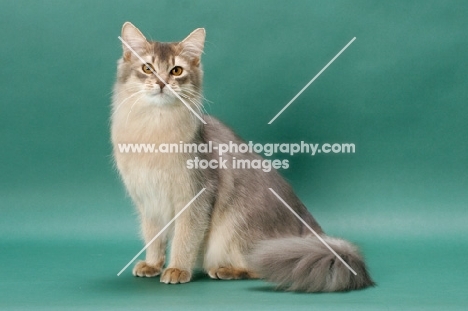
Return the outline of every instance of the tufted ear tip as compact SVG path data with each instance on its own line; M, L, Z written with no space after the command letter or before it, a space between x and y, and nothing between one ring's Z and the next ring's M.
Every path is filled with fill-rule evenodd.
M121 34L122 40L127 44L123 44L124 55L124 59L127 60L131 57L131 50L125 45L128 44L134 51L141 51L146 48L148 42L142 32L130 22L125 22L122 27Z
M206 32L204 28L197 28L188 35L181 43L183 46L183 54L193 59L196 64L198 64L200 60L201 55L203 52L205 40Z
M123 24L121 32L122 34L124 33L124 29L130 27L136 28L131 22L127 21Z
M190 41L197 41L197 42L202 44L203 45L205 40L206 32L205 28L197 28L188 35L182 42L184 43Z

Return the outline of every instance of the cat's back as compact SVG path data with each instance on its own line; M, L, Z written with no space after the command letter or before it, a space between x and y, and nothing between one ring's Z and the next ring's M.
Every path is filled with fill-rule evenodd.
M303 234L304 227L298 220L272 193L269 188L275 191L311 226L318 232L322 232L321 228L303 204L283 177L273 168L268 171L256 168L243 168L235 167L233 163L240 160L252 162L266 160L254 152L241 152L230 145L237 146L247 143L237 135L226 125L216 118L204 115L207 124L202 127L202 138L205 143L212 142L213 146L219 146L223 144L229 146L228 151L220 155L215 151L209 157L218 161L226 160L226 167L217 170L218 180L218 195L216 209L232 215L228 218L251 219L254 223L248 222L248 227L243 227L243 231L248 235L260 237L273 236L279 233L295 236ZM255 220L261 220L262 223L255 223ZM244 223L244 219L239 222Z

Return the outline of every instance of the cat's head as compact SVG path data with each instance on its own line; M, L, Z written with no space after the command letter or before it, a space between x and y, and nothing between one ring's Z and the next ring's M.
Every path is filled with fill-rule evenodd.
M118 79L119 89L125 89L129 94L140 93L145 97L145 102L159 106L182 104L180 100L174 93L175 92L188 104L192 106L200 106L202 78L203 74L200 59L203 52L205 37L205 31L202 27L195 30L181 42L167 43L147 40L140 30L127 21L122 28L121 38L123 42L123 55L118 64Z

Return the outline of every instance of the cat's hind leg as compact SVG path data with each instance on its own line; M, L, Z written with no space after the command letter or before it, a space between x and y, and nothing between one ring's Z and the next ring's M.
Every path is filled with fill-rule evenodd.
M239 240L234 228L229 226L229 224L225 223L222 225L214 226L207 240L203 265L204 269L212 279L218 279L226 280L235 279L240 279L259 278L256 274L248 268L242 249L238 244Z

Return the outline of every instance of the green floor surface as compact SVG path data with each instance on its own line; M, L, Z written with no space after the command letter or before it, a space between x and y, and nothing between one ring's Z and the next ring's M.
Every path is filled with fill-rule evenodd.
M30 308L34 310L139 310L143 309L166 310L355 310L464 310L468 304L465 284L468 273L466 262L468 244L440 239L424 240L385 240L359 243L365 251L373 277L378 283L378 287L347 293L304 294L276 292L270 284L256 280L226 281L212 280L199 272L191 283L180 285L166 285L159 282L159 278L134 278L128 270L118 277L116 274L140 248L139 240L92 240L44 241L31 239L4 241L0 244L2 251L0 258L2 262L0 288L1 296L0 307L4 310L16 310Z
M442 212L423 222L415 215L409 219L419 226L418 230L407 225L393 232L385 229L398 224L393 217L382 217L380 230L373 227L360 231L364 227L360 221L366 215L358 214L345 216L328 212L329 217L319 216L318 219L329 234L343 237L358 244L365 255L371 273L378 285L374 288L345 293L305 294L277 292L272 285L260 280L222 281L210 279L202 273L197 273L192 283L177 285L159 284L159 278L144 279L131 276L131 267L119 276L116 275L144 245L138 235L139 228L133 208L121 189L117 179L108 183L85 186L57 185L56 189L38 186L27 193L3 194L2 206L10 206L0 220L0 310L139 310L143 309L166 310L398 310L465 310L468 303L466 279L468 272L468 240L460 228L451 231L446 228L444 235L440 230L431 231L433 223L447 224L452 216Z

